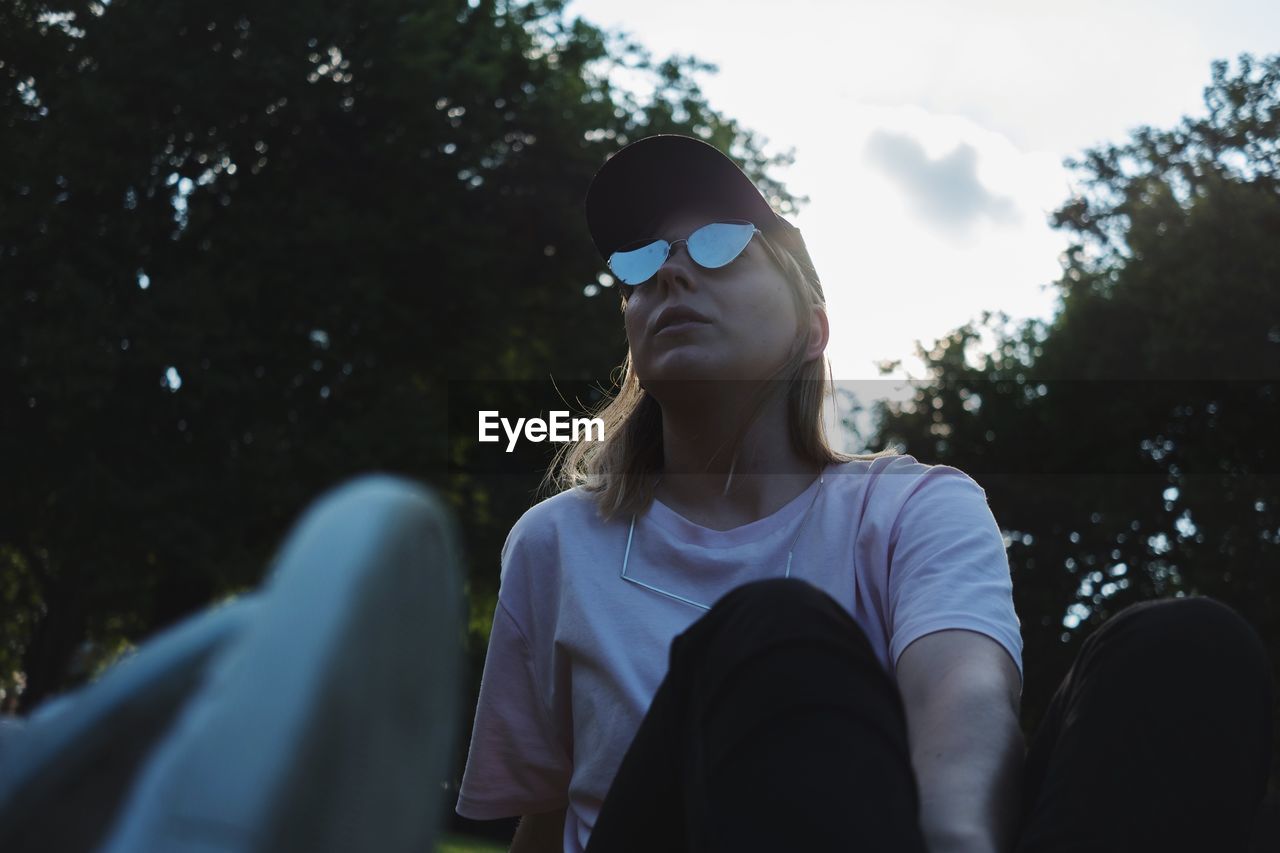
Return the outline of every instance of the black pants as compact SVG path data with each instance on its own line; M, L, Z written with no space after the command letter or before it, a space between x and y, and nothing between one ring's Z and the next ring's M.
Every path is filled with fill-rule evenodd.
M671 644L668 672L621 763L593 830L587 853L675 851L836 851L922 853L926 850L919 825L918 796L901 697L858 625L834 599L804 581L778 579L747 584L729 593ZM1232 609L1211 597L1143 601L1123 609L1087 638L1028 746L1016 853L1140 851L1245 852L1269 772L1273 702L1271 666L1258 633Z

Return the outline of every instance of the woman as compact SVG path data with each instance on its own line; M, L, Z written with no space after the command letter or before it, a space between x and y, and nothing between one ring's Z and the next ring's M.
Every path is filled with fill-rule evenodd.
M727 157L699 140L666 134L637 141L614 155L594 178L586 203L588 225L622 292L628 351L622 387L604 410L605 441L570 447L560 461L561 492L524 513L503 549L501 585L458 813L479 820L523 814L513 851L821 850L970 851L1073 849L1196 849L1199 840L1240 844L1265 782L1271 691L1261 642L1234 612L1208 599L1150 603L1121 613L1086 643L1026 758L1018 722L1022 645L1003 541L980 486L959 470L889 453L850 457L831 450L822 431L824 352L829 333L822 288L802 239ZM1084 779L1140 735L1148 710L1176 700L1245 734L1170 762L1171 750L1138 747L1102 781ZM1133 786L1173 778L1205 796L1203 773L1236 776L1230 799L1176 809L1141 803L1146 812L1132 824ZM1100 792L1126 798L1113 814L1095 815ZM1196 667L1197 689L1184 697L1186 667Z

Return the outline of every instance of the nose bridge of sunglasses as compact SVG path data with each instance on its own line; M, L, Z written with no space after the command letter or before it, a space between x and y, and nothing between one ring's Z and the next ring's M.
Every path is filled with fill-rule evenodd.
M659 241L665 244L665 250L650 276L655 276L674 259L676 258L679 250L683 249L686 256L690 262L696 265L697 262L690 250L687 237L672 241Z
M678 249L682 248L689 259L694 260L688 238L683 238L669 242L667 253L664 263L677 256Z

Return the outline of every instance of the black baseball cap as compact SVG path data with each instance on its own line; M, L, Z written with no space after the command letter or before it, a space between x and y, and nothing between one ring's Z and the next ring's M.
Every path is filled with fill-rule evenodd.
M606 262L613 252L633 242L653 236L664 218L678 208L706 214L711 219L740 219L749 221L791 250L820 295L823 291L799 229L775 212L758 188L734 161L713 146L697 138L675 134L657 134L632 142L613 154L596 173L588 189L585 202L587 224L596 249Z

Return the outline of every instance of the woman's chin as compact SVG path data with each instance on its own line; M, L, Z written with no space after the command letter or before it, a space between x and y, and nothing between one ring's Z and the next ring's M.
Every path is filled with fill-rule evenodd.
M733 373L727 367L692 352L683 352L674 351L664 353L645 369L637 366L639 375L645 378L646 385L650 382L669 383L710 381L727 378Z
M656 354L652 357L634 362L634 367L638 375L648 380L661 381L693 380L702 381L725 381L758 380L774 375L784 359L785 354L772 361L758 357L753 353L751 358L727 357L719 353L712 353L700 348L683 347Z
M707 364L689 364L644 374L643 387L660 401L665 398L673 401L678 398L711 399L741 378L731 366Z

